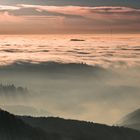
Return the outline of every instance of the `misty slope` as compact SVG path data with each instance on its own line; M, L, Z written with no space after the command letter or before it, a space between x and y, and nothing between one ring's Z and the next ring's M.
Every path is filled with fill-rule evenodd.
M126 127L135 129L140 130L140 109L138 109L133 112L127 115L121 119L118 123L120 126L125 126Z
M45 118L44 117L36 118L24 116L23 116L19 118L23 119L22 120L34 127L38 127L42 129L47 132L54 133L56 133L60 135L62 139L69 140L92 140L90 139L99 140L139 140L140 138L140 132L138 131L133 130L121 127L112 127L104 125L92 123L92 122L79 121L73 120L67 120L59 118L55 118L51 117Z
M50 139L48 140L53 140L53 135L48 134L39 129L34 128L25 123L20 119L14 115L11 114L7 112L0 109L0 140L46 140Z

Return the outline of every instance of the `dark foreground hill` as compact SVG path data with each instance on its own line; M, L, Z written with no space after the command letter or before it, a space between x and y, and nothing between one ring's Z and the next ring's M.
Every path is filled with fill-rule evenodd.
M126 127L135 129L140 130L140 109L139 109L135 110L135 111L130 113L121 119L118 123L120 126L125 126Z
M140 132L138 131L120 127L112 127L104 125L92 123L93 122L88 122L72 120L67 120L59 118L55 118L51 117L47 118L39 117L41 118L28 117L24 116L24 117L14 115L2 110L0 110L0 140L140 140Z
M0 109L0 140L52 140L56 139L55 134L53 135L54 134L49 134L38 128L34 128L27 124L17 117L16 116L9 113Z
M36 127L40 128L45 131L51 133L56 133L64 140L140 140L140 132L138 131L133 130L121 127L114 127L98 124L97 124L90 122L81 121L71 120L67 120L59 118L55 118L51 117L45 118L42 117L38 118L29 117L23 116L25 117L20 117L23 121L34 127Z

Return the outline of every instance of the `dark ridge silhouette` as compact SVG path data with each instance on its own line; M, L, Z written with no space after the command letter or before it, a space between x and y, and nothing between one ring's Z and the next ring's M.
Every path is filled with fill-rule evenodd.
M61 118L47 117L49 118L41 117L35 118L33 117L23 116L21 117L20 117L23 121L34 127L38 127L47 132L52 133L56 133L60 135L63 139L70 140L139 140L140 138L140 132L126 128L121 127L109 126L100 124L92 123L94 122L89 122L73 120L66 120Z
M94 66L89 65L84 63L61 63L50 61L46 62L34 63L28 62L18 61L14 63L9 65L4 66L0 66L0 72L7 73L16 73L16 74L25 72L32 73L36 72L48 74L54 74L58 75L62 74L69 75L81 75L85 76L89 75L93 75L95 76L100 74L104 75L109 73L106 69L99 66L98 65Z
M11 96L20 94L21 95L26 95L28 93L28 89L26 88L24 88L20 86L17 87L13 84L8 84L6 85L0 84L0 95L3 95L1 94L6 95L11 95Z
M11 69L9 70L13 69L18 68L16 69L23 70L28 68L30 70L49 70L47 71L54 70L58 70L73 69L86 69L90 70L94 68L93 67L87 64L83 63L61 63L52 61L44 62L37 63L27 62L21 61L17 61L9 65L4 66L0 66L1 71L3 69L8 69L6 70ZM97 66L95 67L99 68L101 67ZM58 69L53 69L56 68Z
M54 133L55 134L49 134L38 128L34 128L22 121L21 119L14 115L0 109L0 140L56 140L57 137L60 137L58 135Z
M91 122L80 121L72 120L67 120L60 118L49 117L47 118L43 117L33 118L35 117L21 116L16 116L7 112L7 111L0 110L0 140L140 140L140 133L139 131L127 128L110 126L98 124Z
M119 126L122 126L134 129L139 130L140 130L140 109L139 109L135 110L135 111L130 113L121 119L118 123Z

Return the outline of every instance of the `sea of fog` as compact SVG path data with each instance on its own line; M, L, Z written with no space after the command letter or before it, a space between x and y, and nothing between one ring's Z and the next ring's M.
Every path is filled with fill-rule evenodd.
M69 63L69 62L80 63L84 63L94 65L100 65L105 66L112 65L116 66L121 64L122 65L139 65L140 63L140 35L135 35L131 34L133 35L24 35L20 36L18 35L10 36L5 36L1 35L0 38L0 64L6 64L11 63L17 61L25 61L34 62L51 61ZM71 41L71 39L77 39L86 40L84 41Z
M0 35L0 107L14 113L22 115L45 116L56 116L75 119L92 121L102 123L111 124L115 123L126 114L140 107L140 51L140 35L107 35L102 35L11 35ZM20 90L26 89L27 93ZM12 92L8 91L12 88Z

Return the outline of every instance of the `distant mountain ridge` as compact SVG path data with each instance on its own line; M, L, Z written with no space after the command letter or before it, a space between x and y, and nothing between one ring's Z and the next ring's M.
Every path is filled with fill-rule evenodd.
M126 127L135 129L140 130L140 109L135 110L134 112L130 113L121 119L118 123L120 126L125 126Z
M56 71L59 72L79 72L79 69L81 73L92 72L107 72L106 69L97 65L94 66L86 64L87 63L67 63L51 61L43 62L34 63L21 61L17 61L13 63L8 65L2 66L0 66L0 71L12 71L12 70L17 72L18 71L23 71L21 72L28 70L28 72L35 72L39 71L44 72L55 73Z
M66 63L50 61L46 62L35 63L19 61L15 61L17 62L8 65L2 66L0 66L0 75L4 73L10 77L11 75L15 75L15 77L17 77L23 75L27 76L27 75L31 76L38 75L49 78L57 78L61 79L68 78L72 78L70 79L77 78L97 78L95 77L101 78L107 76L108 76L114 72L98 65L94 65L94 66L86 64L87 63Z
M7 111L0 110L0 140L140 140L140 132L135 130L132 130L127 128L110 126L100 124L92 123L94 122L89 122L73 120L66 120L61 118L47 117L49 118L41 117L37 118L25 116L16 116L7 112Z

